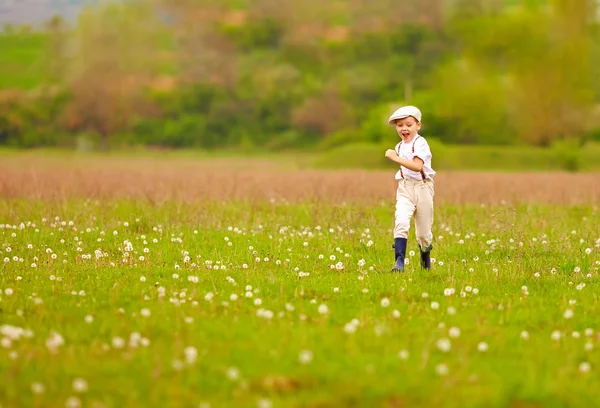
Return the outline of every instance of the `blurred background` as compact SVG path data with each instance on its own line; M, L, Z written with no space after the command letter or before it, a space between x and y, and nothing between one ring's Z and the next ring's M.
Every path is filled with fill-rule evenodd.
M438 169L600 170L600 5L597 0L122 0L0 0L0 148L6 151L55 148L80 151L169 151L179 149L248 155L288 152L313 155L315 167L384 167L383 152L398 141L393 128L387 126L387 117L402 104L416 104L424 112L422 133L433 148Z

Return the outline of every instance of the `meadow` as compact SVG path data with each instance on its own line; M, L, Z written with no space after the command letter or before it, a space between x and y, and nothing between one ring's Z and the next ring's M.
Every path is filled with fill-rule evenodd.
M316 171L257 159L79 158L21 156L18 160L3 156L0 166L0 406L5 407L284 407L442 406L455 407L590 407L599 401L600 327L597 283L600 264L600 176L596 173L493 173L441 172L436 180L434 265L430 273L420 270L414 234L409 241L409 261L405 274L392 274L393 171Z

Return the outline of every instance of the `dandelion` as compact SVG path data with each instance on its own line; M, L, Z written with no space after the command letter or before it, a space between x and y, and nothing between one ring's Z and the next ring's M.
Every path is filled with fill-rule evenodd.
M450 351L451 347L451 343L449 339L445 338L440 338L436 343L437 348L441 351L444 352L446 352Z
M36 382L35 382L31 384L31 389L34 394L41 394L45 392L45 387L43 384Z
M447 313L450 315L455 315L456 313L456 308L452 306L449 306L447 309Z
M238 369L234 367L232 367L227 370L226 374L229 379L233 381L238 380L240 376L240 373Z
M551 339L555 341L556 341L560 340L561 336L561 332L556 330L551 333Z
M573 317L574 313L572 309L568 309L564 312L563 316L565 319L569 319Z
M80 408L81 406L81 401L76 397L70 397L65 401L67 402L65 404L66 408Z
M528 332L526 331L522 331L520 335L521 339L526 340L530 339L528 338L530 337Z
M587 255L591 254L592 250L591 248L587 248L586 247L585 252Z
M409 357L409 352L406 350L401 350L398 354L398 358L402 360L407 360Z
M446 364L440 363L442 364L438 364L435 369L436 373L441 376L445 376L448 374L449 370Z
M88 389L88 385L87 381L81 378L76 378L73 382L72 386L74 391L80 393L86 392Z
M323 315L327 314L329 311L327 305L323 304L321 304L318 309L318 312Z
M582 373L587 373L591 370L591 366L590 363L586 362L581 362L579 366L579 372Z
M585 329L584 333L587 337L591 337L593 335L594 331L594 330L590 328L586 328L588 329Z
M457 338L460 336L461 332L459 328L455 327L451 327L449 330L449 336L452 338Z
M299 360L301 364L307 364L311 362L313 358L313 353L309 350L304 350L300 352L299 356Z
M140 312L141 316L146 317L150 317L151 315L151 311L147 308L143 308Z
M196 348L192 346L189 346L184 349L184 353L186 361L189 364L194 364L197 359L198 353Z
M384 307L388 307L390 304L390 300L387 298L383 298L381 301L381 306Z
M214 298L214 294L212 292L208 292L205 296L204 298L205 300L210 302Z
M84 319L85 322L89 324L93 322L94 319L92 315L86 315Z
M13 289L9 288L6 288L4 292L7 296L11 296L13 293Z
M431 302L431 305L430 305L433 310L438 310L439 308L439 303L435 301Z
M123 338L116 336L114 337L113 337L111 341L113 348L118 349L119 349L123 348L125 344L125 340Z
M480 342L477 347L478 351L481 352L487 352L488 350L488 344L485 342Z

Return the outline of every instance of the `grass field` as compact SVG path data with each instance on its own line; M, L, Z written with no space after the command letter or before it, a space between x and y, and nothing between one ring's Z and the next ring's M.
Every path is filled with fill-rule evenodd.
M334 407L344 406L555 407L594 406L599 398L600 332L597 283L600 260L600 188L597 174L498 174L440 173L436 182L435 263L431 272L423 272L411 252L405 274L392 274L393 172L308 172L242 162L204 163L147 159L135 161L97 158L86 163L53 160L1 161L0 171L0 406L136 407L147 406L200 407ZM418 250L413 235L408 251Z

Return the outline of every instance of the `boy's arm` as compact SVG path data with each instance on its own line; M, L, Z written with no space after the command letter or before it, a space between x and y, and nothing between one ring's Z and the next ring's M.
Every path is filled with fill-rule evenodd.
M398 155L395 150L389 149L386 152L385 156L389 159L412 171L420 172L422 169L424 164L423 160L418 157L414 157L413 161L404 159L399 156Z

